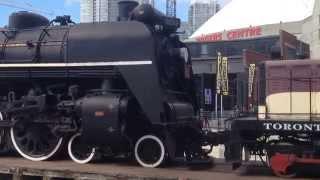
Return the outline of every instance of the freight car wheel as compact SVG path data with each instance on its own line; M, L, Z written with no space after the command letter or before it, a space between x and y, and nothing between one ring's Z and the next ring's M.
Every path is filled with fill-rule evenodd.
M297 176L297 173L295 172L291 172L291 171L283 173L284 172L274 171L273 172L274 174L279 177L284 178L293 178Z
M141 166L145 167L154 168L159 166L164 163L165 159L166 159L165 154L166 152L164 144L161 139L153 135L146 135L142 137L136 142L134 151L135 157L137 161Z
M82 144L79 142L81 135L80 133L73 135L69 141L68 146L68 153L71 159L75 162L80 164L84 164L88 163L96 158L96 149Z
M20 155L29 160L36 161L42 161L47 160L53 157L60 149L62 145L63 139L62 137L58 137L54 134L53 134L49 125L45 124L30 123L26 123L21 121L15 124L10 130L11 139L14 147Z

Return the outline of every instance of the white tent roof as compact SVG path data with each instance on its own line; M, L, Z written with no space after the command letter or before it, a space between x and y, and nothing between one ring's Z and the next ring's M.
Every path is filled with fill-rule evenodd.
M205 3L210 4L208 3L212 2L216 0L191 0L190 3L190 4L201 3Z
M233 0L220 11L212 17L197 30L190 38L194 38L198 36L219 32L226 30L237 29L245 28L251 26L259 26L269 24L274 24L282 22L289 22L300 21L312 15L314 4L314 2L320 0Z

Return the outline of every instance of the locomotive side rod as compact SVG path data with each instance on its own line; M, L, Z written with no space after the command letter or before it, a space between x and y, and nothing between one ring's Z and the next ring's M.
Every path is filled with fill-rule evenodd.
M7 120L4 120L0 121L0 128L8 128L13 127L14 123L11 121Z

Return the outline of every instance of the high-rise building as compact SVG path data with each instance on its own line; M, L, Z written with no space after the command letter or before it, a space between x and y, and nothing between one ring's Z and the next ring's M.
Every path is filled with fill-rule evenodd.
M192 0L189 9L189 25L191 33L195 31L204 23L211 17L219 11L220 7L220 6L216 0Z
M166 15L172 17L176 17L176 6L177 0L166 0Z
M139 0L137 1L141 4L152 4L150 5L154 6L154 0Z
M84 23L88 22L92 22L93 20L93 8L94 6L92 2L91 3L89 2L93 0L81 0L80 5L80 22Z
M304 22L302 29L302 35L298 36L300 40L301 40L309 44L310 45L311 57L311 58L316 59L320 59L320 50L319 52L320 46L320 1L316 0L315 0L314 4L313 13L311 17L307 18Z
M111 21L115 21L117 17L118 11L118 5L117 5L119 0L81 0L80 7L80 20L82 23L91 22L96 22Z
M182 41L188 39L189 36L191 36L190 28L189 27L189 23L187 22L182 21L179 29L178 29L180 41L181 39Z
M80 22L82 23L95 22L116 21L117 21L118 13L118 3L122 0L81 0L80 7ZM142 3L148 3L154 6L154 0L136 0L137 2Z

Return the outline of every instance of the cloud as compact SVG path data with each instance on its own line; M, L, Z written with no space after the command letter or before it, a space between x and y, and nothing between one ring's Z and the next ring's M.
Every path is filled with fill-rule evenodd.
M64 0L65 5L69 6L75 4L80 3L80 0Z

